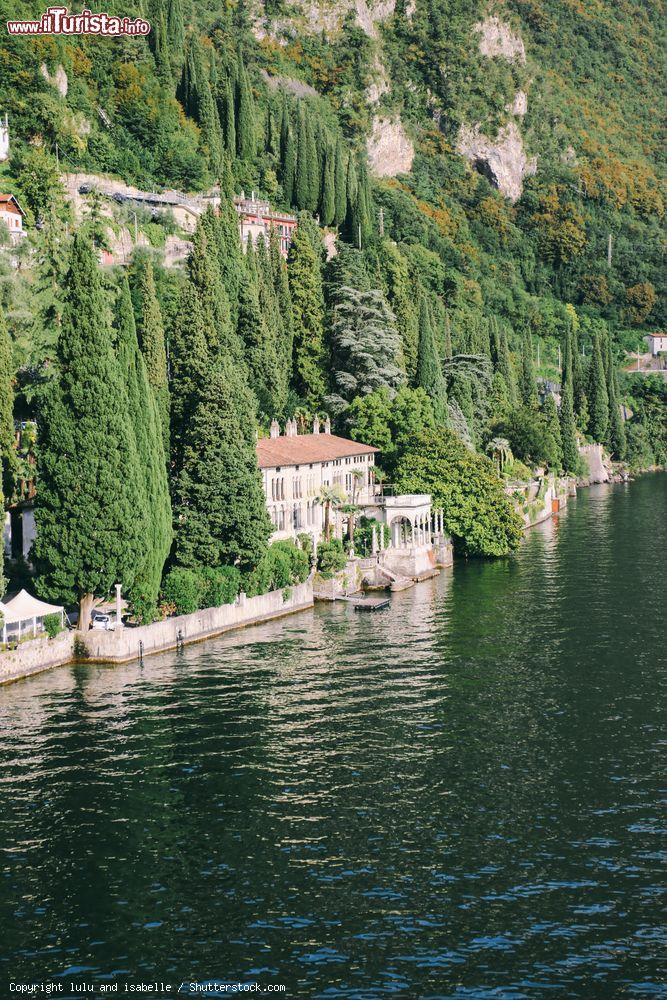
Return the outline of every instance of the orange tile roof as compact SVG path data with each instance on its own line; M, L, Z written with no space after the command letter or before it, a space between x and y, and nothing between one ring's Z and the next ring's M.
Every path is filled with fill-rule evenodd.
M268 468L306 464L376 453L380 449L334 435L322 433L259 439L257 443L257 455L260 468Z
M8 204L12 202L15 204L22 216L26 215L25 214L18 201L16 197L12 194L0 194L0 204Z

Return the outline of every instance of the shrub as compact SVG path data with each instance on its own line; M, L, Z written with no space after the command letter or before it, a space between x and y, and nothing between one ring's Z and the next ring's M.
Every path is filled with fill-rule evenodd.
M62 631L61 616L59 613L54 613L44 616L43 621L44 630L50 639L54 638Z
M143 625L150 624L158 618L158 611L155 600L144 592L139 588L133 593L131 603L131 609L135 618L139 624Z
M202 571L201 576L203 584L201 607L216 607L234 602L239 592L241 579L241 574L237 566L222 566L214 568L207 568Z
M310 553L312 550L312 539L307 536L311 544L309 552L289 541L280 541L275 543L269 548L269 552L278 552L287 557L287 561L289 566L290 584L298 584L304 582L308 577L310 570ZM272 589L278 589L278 584Z
M313 537L308 533L304 532L298 534L297 537L298 543L302 551L309 557L312 555L313 549Z
M317 555L317 566L321 576L325 579L329 579L333 577L335 573L344 568L347 562L347 557L341 540L335 539L328 542L323 542L319 545Z
M372 554L372 535L373 527L375 527L378 546L381 542L383 533L386 546L389 542L389 530L388 526L383 524L375 519L361 516L354 532L354 549L357 554L368 556Z
M310 561L308 555L291 541L286 540L273 543L255 568L244 576L243 587L249 598L255 596L303 582L307 579L310 569Z
M170 570L164 578L162 592L165 602L173 605L177 614L189 614L199 609L204 586L203 581L195 571L177 567Z

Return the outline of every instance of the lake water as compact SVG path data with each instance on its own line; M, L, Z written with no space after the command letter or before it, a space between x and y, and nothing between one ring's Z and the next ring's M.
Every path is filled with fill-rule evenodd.
M530 532L518 556L506 561L464 564L393 598L389 611L356 615L348 605L327 606L124 667L67 667L0 689L0 993L10 998L9 982L55 982L74 997L69 983L99 985L203 980L286 985L286 997L655 997L667 995L659 963L664 947L664 758L660 741L665 658L667 475L654 473L632 484L584 490L558 518Z

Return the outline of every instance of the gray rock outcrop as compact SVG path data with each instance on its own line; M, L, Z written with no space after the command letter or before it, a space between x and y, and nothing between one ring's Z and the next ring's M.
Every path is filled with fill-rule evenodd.
M511 121L499 131L496 138L492 139L482 133L479 126L461 126L457 143L457 151L468 159L477 170L487 176L490 182L506 197L514 203L519 199L522 193L524 177L535 174L537 167L536 157L528 157L525 152L522 137L515 122Z
M372 172L379 177L392 177L398 174L407 173L411 170L414 157L414 147L399 118L393 118L378 115L373 118L372 131L367 143L367 150Z

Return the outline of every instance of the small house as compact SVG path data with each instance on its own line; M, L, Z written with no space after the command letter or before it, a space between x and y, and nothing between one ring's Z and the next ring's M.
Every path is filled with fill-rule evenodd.
M648 335L646 338L650 353L655 356L662 352L667 352L667 333L654 333Z
M25 214L14 194L0 194L0 220L7 228L11 242L16 246L26 234L23 228L23 221Z

